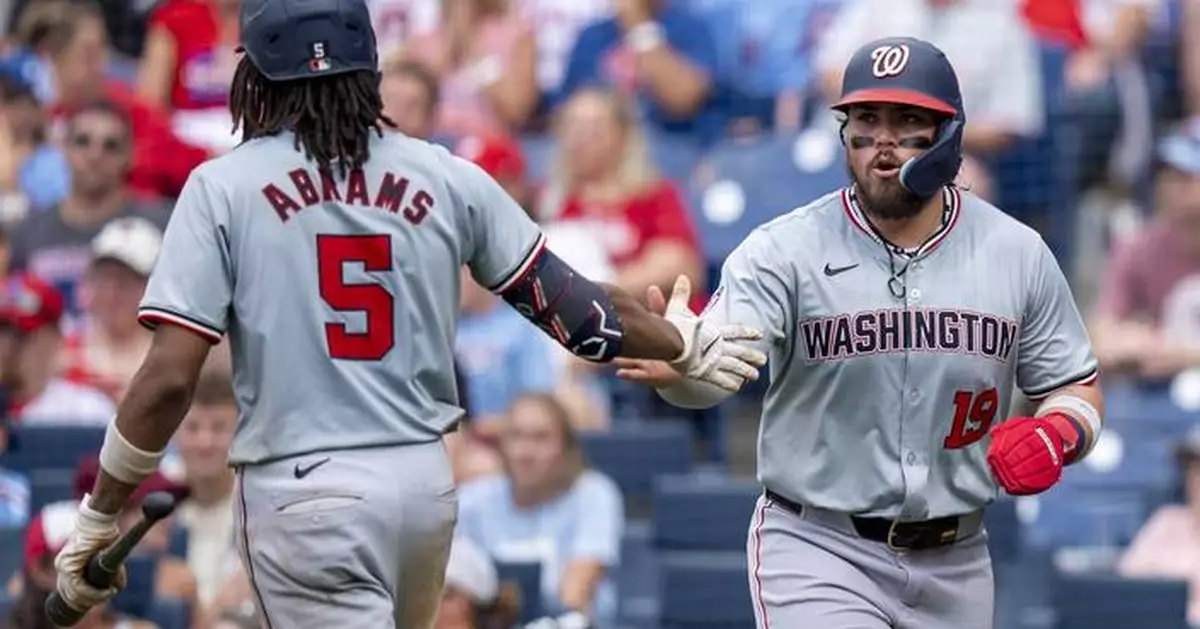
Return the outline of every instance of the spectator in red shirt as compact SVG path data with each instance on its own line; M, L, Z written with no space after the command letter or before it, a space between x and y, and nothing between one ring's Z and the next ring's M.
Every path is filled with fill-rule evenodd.
M651 159L631 104L616 92L601 88L586 88L575 93L564 105L555 128L559 145L548 187L543 192L537 213L543 221L575 222L584 226L603 245L616 272L614 283L631 294L644 295L650 286L658 286L669 295L675 279L682 274L688 276L694 286L703 286L702 261L697 233L677 187L659 174ZM698 290L692 308L700 308L704 299Z
M146 102L171 113L175 131L183 137L214 150L226 150L236 145L236 138L232 133L232 121L227 108L229 88L237 64L236 49L239 25L239 0L167 0L154 10L150 18L144 52L139 66L137 92Z
M69 21L57 27L64 31L50 39L51 52L50 57L54 72L56 101L51 111L56 117L57 136L61 136L61 123L69 114L98 100L108 100L126 110L131 122L134 141L134 156L129 178L130 188L141 194L162 197L173 197L178 194L191 170L208 158L208 151L183 141L173 131L166 115L147 103L127 88L107 78L109 43L101 12L94 2L75 0L75 8Z

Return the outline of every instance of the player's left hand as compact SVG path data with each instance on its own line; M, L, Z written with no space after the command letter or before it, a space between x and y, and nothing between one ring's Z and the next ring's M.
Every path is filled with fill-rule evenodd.
M996 481L1011 495L1020 496L1037 494L1047 490L1061 479L1065 459L1063 438L1047 418L1018 417L1009 419L991 431L991 441L987 455L988 464Z
M82 611L90 609L111 599L124 587L126 578L125 567L121 568L114 586L103 590L92 587L83 578L85 567L92 557L116 541L120 534L116 515L103 514L92 509L88 506L89 497L85 497L80 503L72 532L55 560L57 576L56 588L65 603L72 608Z

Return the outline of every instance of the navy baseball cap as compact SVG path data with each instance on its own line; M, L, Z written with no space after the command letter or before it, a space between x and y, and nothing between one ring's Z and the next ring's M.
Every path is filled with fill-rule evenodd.
M911 37L888 37L871 42L859 48L849 61L845 70L841 97L831 108L843 111L851 105L867 103L890 103L911 105L953 116L963 116L960 87L955 71L943 52L931 43Z

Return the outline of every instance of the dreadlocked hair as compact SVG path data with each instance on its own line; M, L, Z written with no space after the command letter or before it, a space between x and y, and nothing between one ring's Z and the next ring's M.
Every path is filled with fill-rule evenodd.
M230 109L234 122L234 131L243 130L244 140L276 135L285 130L295 131L295 150L302 150L308 160L315 161L321 170L330 170L335 160L343 178L352 170L363 166L369 157L369 134L373 129L377 136L382 136L384 126L395 127L394 123L383 113L377 73L370 70L359 70L329 76L290 81L270 81L251 62L248 56L243 56L236 69L230 93Z

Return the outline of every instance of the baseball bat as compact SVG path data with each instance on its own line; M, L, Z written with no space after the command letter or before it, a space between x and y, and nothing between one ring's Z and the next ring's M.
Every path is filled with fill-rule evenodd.
M98 589L107 589L114 583L124 562L148 531L158 522L170 515L176 507L175 497L167 492L154 492L145 497L141 505L142 517L134 526L110 546L94 555L85 566L83 578L89 585ZM46 616L57 627L72 627L90 610L77 610L66 603L56 590L47 599L45 605Z

